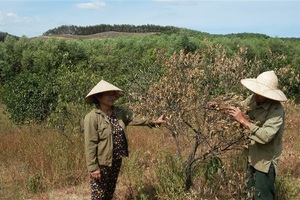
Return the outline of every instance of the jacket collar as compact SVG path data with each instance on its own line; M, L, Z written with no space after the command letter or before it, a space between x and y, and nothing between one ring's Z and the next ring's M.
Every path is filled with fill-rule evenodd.
M260 108L260 107L264 109L264 110L268 110L270 107L274 102L273 100L268 99L267 101L262 104L258 106L256 106L256 108Z
M102 111L98 105L95 110L95 111L97 114L101 114L102 116L106 117L107 115L103 110ZM117 108L114 106L113 105L112 111L115 116L117 112L116 113Z

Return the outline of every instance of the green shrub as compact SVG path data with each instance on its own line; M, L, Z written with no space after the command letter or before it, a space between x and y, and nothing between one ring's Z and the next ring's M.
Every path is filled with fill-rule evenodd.
M11 114L11 118L13 122L17 123L32 122L40 122L46 119L47 115L52 112L56 105L57 100L57 96L53 90L53 77L49 76L45 74L33 74L24 72L16 76L12 82L5 84L3 94L3 101L6 105L9 113Z
M157 178L157 197L160 199L182 199L185 194L185 188L184 184L185 180L185 171L180 160L174 156L170 154L166 154L164 155L162 154L158 160L158 162L155 169L155 173Z
M40 172L36 172L35 174L29 176L27 186L27 188L30 193L34 193L41 192L43 191L42 178L42 174Z

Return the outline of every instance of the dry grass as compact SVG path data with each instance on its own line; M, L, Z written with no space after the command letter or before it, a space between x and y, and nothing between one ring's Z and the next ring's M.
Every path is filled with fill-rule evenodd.
M86 199L90 199L88 178L84 160L82 135L74 134L66 137L52 130L43 129L38 126L12 126L4 115L0 115L2 125L6 124L6 129L2 128L0 134L0 196L4 199L29 199L34 200L43 199L47 200ZM163 156L169 154L176 155L176 150L174 146L173 140L165 129L161 128L160 129L144 127L128 127L128 138L130 150L130 157L124 160L115 195L115 200L132 199L147 199L154 200L163 198L156 197L159 182L156 176L157 168L162 161ZM300 191L299 186L300 162L299 156L300 148L299 136L300 106L290 103L286 103L286 109L287 113L286 128L284 139L284 148L277 179L281 182L280 192L293 193L294 199L300 199L300 196L295 196ZM186 199L199 199L193 190ZM196 187L200 187L204 183L200 180L195 180ZM226 163L236 168L242 167L231 163ZM39 176L44 177L39 180ZM231 182L227 186L235 183Z
M300 186L299 188L300 182L300 136L299 132L300 128L300 106L289 101L286 105L286 126L284 135L283 150L282 157L279 164L278 176L280 181L285 182L286 185L284 186L287 191L281 191L284 192L289 192L294 194L296 200L300 199ZM280 184L282 183L277 183Z
M299 105L296 105L292 103L290 103L288 107L287 105L286 112L286 125L284 139L284 144L283 148L284 148L280 164L281 165L279 173L286 174L284 175L289 175L296 178L300 178L300 173L299 175L300 169L300 136L299 132L300 124L300 109Z
M156 180L154 170L157 164L160 154L165 152L172 151L170 148L171 145L170 136L167 132L160 129L144 127L128 127L128 138L130 153L129 158L124 159L122 170L118 183L115 195L116 199L123 199L125 198L130 199L134 197L139 195L139 193L148 194L148 197L154 196L154 188Z

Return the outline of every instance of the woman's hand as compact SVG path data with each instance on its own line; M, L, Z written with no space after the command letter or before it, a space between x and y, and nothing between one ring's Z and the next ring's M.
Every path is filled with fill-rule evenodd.
M91 175L93 178L100 179L101 176L100 169L92 172L91 171Z
M167 119L165 114L162 115L156 120L152 122L154 125L160 125L166 122L165 120Z

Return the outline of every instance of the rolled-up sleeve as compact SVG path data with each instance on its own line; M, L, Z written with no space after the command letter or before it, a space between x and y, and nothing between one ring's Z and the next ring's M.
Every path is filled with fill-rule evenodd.
M284 122L284 118L283 120L284 115L283 110L274 108L269 112L270 114L264 124L260 127L252 123L251 122L250 129L250 134L249 138L259 143L264 144L265 144L271 141L279 130Z

